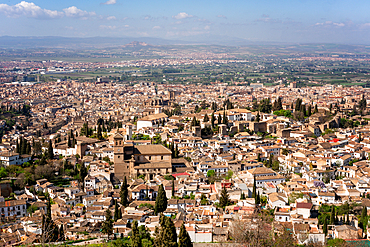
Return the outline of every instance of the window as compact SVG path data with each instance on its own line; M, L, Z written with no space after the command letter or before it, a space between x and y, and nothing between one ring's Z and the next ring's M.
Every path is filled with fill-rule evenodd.
M149 160L151 160L151 156L149 156Z
M161 160L165 159L163 158L165 157L161 156Z

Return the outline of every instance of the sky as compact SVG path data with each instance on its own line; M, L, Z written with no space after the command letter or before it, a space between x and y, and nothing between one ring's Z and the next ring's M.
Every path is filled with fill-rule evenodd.
M76 37L152 37L173 40L204 41L211 42L216 39L221 40L238 40L254 42L332 43L363 44L370 44L370 1L366 0L289 0L222 0L133 0L80 0L76 1L66 0L61 1L47 0L21 1L13 0L0 1L0 36L53 36Z

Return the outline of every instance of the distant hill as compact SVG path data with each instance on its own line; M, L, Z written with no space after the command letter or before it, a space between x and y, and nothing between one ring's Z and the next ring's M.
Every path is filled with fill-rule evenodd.
M150 45L144 42L134 41L128 44L122 46L125 47L138 47L153 46L151 45Z
M65 48L69 49L90 48L97 48L114 47L123 46L126 44L132 44L126 47L147 46L148 44L155 45L169 45L184 44L188 44L189 42L170 40L155 38L146 38L148 37L138 38L124 37L120 38L110 37L99 37L79 38L63 37L49 36L41 37L23 36L25 37L17 36L18 37L10 36L0 36L0 48L13 48L17 49L32 48Z

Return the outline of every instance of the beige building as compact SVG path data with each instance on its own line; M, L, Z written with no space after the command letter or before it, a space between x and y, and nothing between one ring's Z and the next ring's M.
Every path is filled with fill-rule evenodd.
M149 180L153 179L155 175L161 175L168 174L172 173L172 164L171 151L167 148L161 145L129 145L124 143L124 138L121 134L117 133L114 137L114 169L115 175L118 179L122 180L124 176L129 177L135 178L141 175L145 175L145 179Z

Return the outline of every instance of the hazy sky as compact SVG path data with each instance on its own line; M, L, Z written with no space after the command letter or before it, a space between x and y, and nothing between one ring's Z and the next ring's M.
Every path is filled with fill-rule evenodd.
M183 40L228 39L225 37L238 38L253 41L304 42L322 42L370 44L370 1L366 0L361 1L337 0L328 1L322 0L257 0L253 1L243 0L180 0L130 0L110 0L106 2L95 0L62 1L48 0L23 1L5 0L0 3L0 19L1 23L0 36L6 35L15 36L58 36L79 37L106 36L155 37L159 38Z

